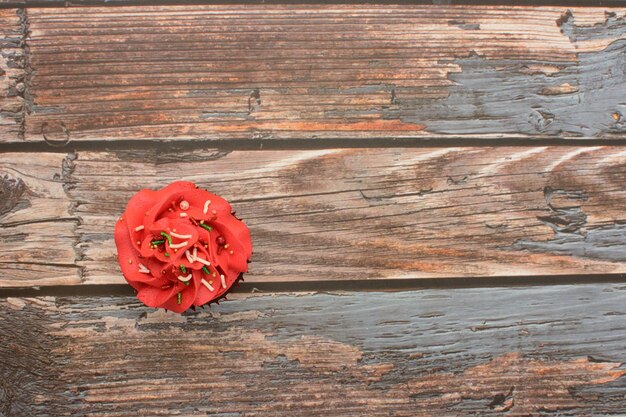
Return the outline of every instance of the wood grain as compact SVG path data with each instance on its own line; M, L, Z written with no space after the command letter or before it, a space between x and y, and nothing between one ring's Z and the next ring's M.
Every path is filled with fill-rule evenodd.
M85 140L155 139L283 139L404 137L417 138L470 136L476 138L511 137L624 138L626 80L624 61L626 30L623 8L514 7L508 6L346 5L199 5L173 6L49 8L26 8L22 28L28 51L27 104L23 140L57 143ZM13 142L16 136L4 133L0 141Z
M4 415L136 415L297 416L450 416L455 415L524 416L573 416L592 415L615 416L626 414L626 371L622 365L626 360L626 288L622 286L579 286L445 290L397 293L348 293L340 295L269 296L226 302L208 311L178 315L146 308L130 298L61 298L9 299L0 301L0 330L15 337L0 339L0 401Z
M64 154L39 153L33 154L0 154L0 225L2 229L0 240L3 250L0 256L0 286L59 285L80 283L80 270L76 263L77 258L75 248L78 219L70 213L71 203L64 189L66 185L64 177L67 167Z
M506 0L448 0L444 3L438 3L432 0L379 0L376 4L390 4L455 5L475 6L494 5L501 6L511 4L518 6L560 6L573 7L577 6L590 7L604 7L608 6L617 7L623 6L623 0L520 0L510 3ZM118 6L141 5L147 6L162 5L190 5L199 4L194 0L68 0L0 0L0 7L21 7L26 6L34 8L55 6L60 7L85 6ZM238 5L247 4L289 4L293 5L304 4L321 4L311 0L223 0L218 4L234 4ZM325 1L324 4L357 4L362 2L342 0Z
M25 102L26 89L27 57L24 41L23 23L24 15L23 10L12 9L0 10L0 141L15 142L23 139Z
M6 171L29 190L13 202L0 221L6 228L0 239L3 246L13 248L0 261L0 286L15 286L86 283L91 284L124 283L117 264L112 231L129 198L141 188L158 188L178 179L190 180L228 199L251 229L254 249L248 282L280 282L371 279L400 279L626 273L626 164L626 153L622 147L483 147L479 148L398 148L248 151L152 149L109 152L79 152L75 154L4 154ZM39 259L62 270L31 270ZM17 259L25 263L18 265L19 273L14 270Z

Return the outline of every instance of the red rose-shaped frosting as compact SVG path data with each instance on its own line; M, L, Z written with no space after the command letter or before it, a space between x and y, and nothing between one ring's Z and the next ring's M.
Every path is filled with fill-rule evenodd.
M159 307L181 313L191 306L201 306L222 296L236 281L242 272L247 272L252 249L250 233L246 225L232 214L230 204L220 197L198 188L191 182L179 181L157 191L142 189L130 199L125 212L116 223L115 238L121 270L128 283L137 291L139 300L151 307Z

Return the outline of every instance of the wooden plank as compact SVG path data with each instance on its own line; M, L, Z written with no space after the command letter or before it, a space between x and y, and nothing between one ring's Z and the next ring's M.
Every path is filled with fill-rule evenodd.
M598 8L420 5L222 5L54 8L26 9L30 78L26 88L33 101L29 105L24 134L25 140L61 143L84 140L154 139L347 138L398 137L421 138L470 136L479 137L624 138L626 81L624 62L626 27L623 8Z
M27 263L42 258L71 268L49 283L123 283L112 235L114 225L130 197L141 188L159 188L174 180L187 179L228 199L250 227L255 248L246 282L266 282L457 277L475 277L626 273L626 188L626 152L623 147L485 147L481 148L433 148L285 150L270 151L174 150L136 150L109 152L81 152L67 156L60 154L5 154L6 161L15 161L10 173L28 184L33 175L57 181L40 181L42 195L54 195L59 207L34 201L26 192L0 221L13 227L0 238L15 250L4 255L1 286L37 285L50 275L26 270L20 279L14 279L12 267L17 256ZM51 247L50 236L59 236L53 227L63 227L63 231ZM32 161L47 165L34 174Z
M117 6L142 5L146 6L157 5L174 5L197 4L196 0L70 0L0 0L0 8L28 6L32 8L41 7L103 6ZM469 6L482 5L504 5L513 4L517 6L558 6L575 7L579 6L586 7L621 7L625 4L623 0L519 0L512 2L505 0L446 0L445 5L464 5ZM218 4L232 4L236 5L247 4L290 4L294 5L303 4L319 4L312 0L223 0ZM379 0L376 4L420 4L424 5L439 4L431 0ZM335 4L363 3L358 1L334 0L325 2L325 4Z
M24 11L15 9L0 10L0 142L15 142L23 139L25 100L26 95L27 57L24 45L23 25L24 21Z
M116 415L317 416L424 416L487 415L491 416L592 415L615 416L626 414L626 352L626 286L585 285L581 286L444 290L397 293L349 293L340 295L270 296L227 302L203 312L181 315L145 308L130 297L9 299L0 301L0 329L5 336L0 341L0 372L4 397L1 410L7 415L72 415Z

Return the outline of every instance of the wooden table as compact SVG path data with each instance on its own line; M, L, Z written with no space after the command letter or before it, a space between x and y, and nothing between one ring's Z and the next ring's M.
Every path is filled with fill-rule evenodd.
M3 0L0 11L0 323L0 416L125 415L254 416L626 416L626 8L622 1L507 4L454 1L450 4L187 4L183 1ZM255 252L246 281L223 302L208 309L179 315L145 307L136 300L119 271L112 234L114 222L137 189L159 187L178 179L190 180L228 199L251 228Z

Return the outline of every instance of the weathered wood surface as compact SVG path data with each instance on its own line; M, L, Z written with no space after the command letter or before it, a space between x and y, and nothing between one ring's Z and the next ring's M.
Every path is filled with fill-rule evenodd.
M152 415L279 416L451 416L456 415L533 416L617 416L626 414L626 287L589 285L585 286L444 290L398 293L350 293L341 295L269 296L223 303L209 310L181 316L144 307L130 297L106 298L61 298L9 299L0 301L0 330L5 337L0 338L0 412L10 416L85 415Z
M626 96L624 8L594 8L486 6L349 5L282 5L237 5L44 8L6 11L2 30L14 30L16 13L25 13L21 28L28 52L23 129L19 130L19 140L61 143L71 141L163 138L167 139L338 138L472 136L482 138L506 136L537 137L624 138L626 111L622 97ZM1 132L0 141L9 142L17 139L12 132Z
M80 283L80 270L76 263L75 243L78 220L70 211L71 203L64 189L63 175L65 154L38 153L34 154L6 154L0 154L0 225L2 232L0 240L3 250L0 256L0 286L38 285L59 285Z
M5 248L0 263L0 285L5 287L56 284L81 284L124 283L117 264L112 234L114 225L129 198L141 188L158 188L178 179L190 180L228 199L250 228L255 246L247 282L453 277L518 276L564 274L605 274L626 272L626 151L621 147L483 147L479 148L398 148L253 151L187 150L138 150L107 152L79 152L75 154L15 153L2 155L3 212L0 223L3 227L0 243Z
M493 5L500 6L510 4L518 6L559 6L574 7L578 6L589 7L620 7L624 6L624 0L518 0L511 2L503 0L385 0L378 0L376 4L410 4L433 5L459 5L476 6ZM0 0L0 8L17 7L47 7L54 6L58 7L87 6L152 5L183 5L188 4L195 5L200 3L196 0ZM313 0L220 0L219 4L231 4L235 5L248 4L289 4L293 5L304 4L321 4L317 1ZM351 0L333 0L324 2L323 4L362 4L366 2Z
M26 91L26 75L27 61L24 44L24 10L8 9L0 11L0 141L14 142L23 138L24 120L24 115L26 107L24 96Z

